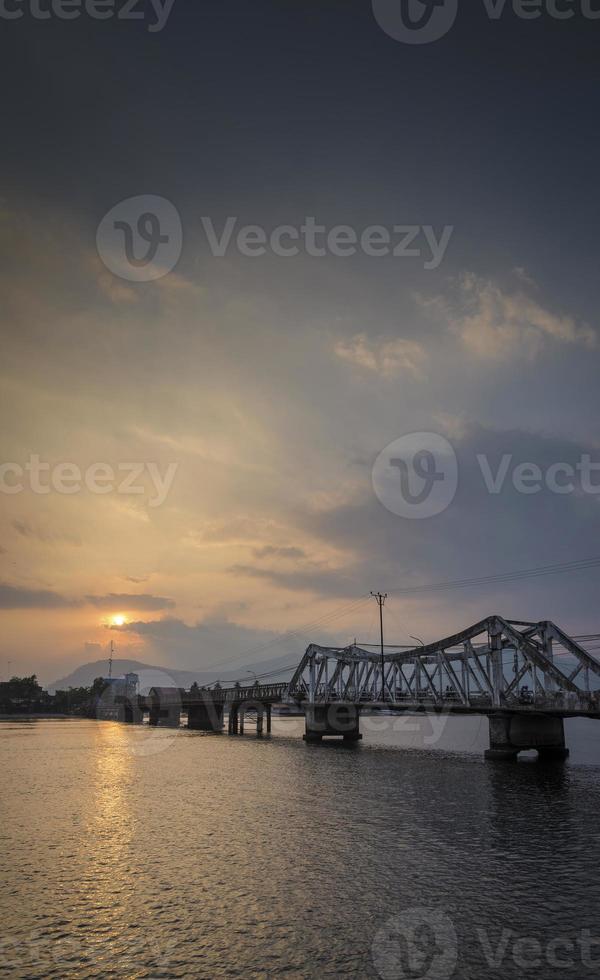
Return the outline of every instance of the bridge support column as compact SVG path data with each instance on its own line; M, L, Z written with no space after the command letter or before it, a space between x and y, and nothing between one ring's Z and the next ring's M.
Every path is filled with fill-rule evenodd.
M561 717L546 715L529 715L508 712L489 715L490 747L485 753L485 758L492 760L516 760L519 751L536 749L540 759L547 761L554 760L558 761L566 759L570 753L565 744L564 723Z
M346 743L359 741L362 737L359 730L359 708L353 704L332 703L324 705L307 705L305 709L305 731L304 740L308 742L320 742L325 737L342 737Z
M239 721L239 734L244 736L245 726L245 720L248 713L256 713L256 732L257 736L262 736L264 731L264 719L267 706L260 701L256 700L241 701L237 706L237 714ZM233 733L230 729L230 734L238 734L237 730Z
M266 729L267 735L271 735L272 725L272 708L271 704L266 704Z
M237 735L239 732L239 705L231 704L229 709L228 730L229 735Z
M138 704L130 701L124 703L122 720L128 724L143 724L143 711Z
M155 704L150 707L149 714L149 723L151 726L172 727L179 727L181 711L179 706L167 706L161 707L160 704Z
M221 732L223 727L223 722L224 706L210 701L188 706L188 729L210 732Z

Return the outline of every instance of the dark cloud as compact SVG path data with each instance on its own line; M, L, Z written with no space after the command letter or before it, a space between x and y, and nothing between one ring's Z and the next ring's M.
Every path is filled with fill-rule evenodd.
M55 609L72 607L77 605L77 603L57 593L47 590L35 590L11 586L7 584L0 584L0 608L7 610L12 609Z
M148 611L156 611L174 608L175 602L171 599L150 595L109 594L102 596L87 596L83 599L67 597L50 590L37 590L4 584L0 584L0 609L42 609L75 608L87 604L103 610L113 610L121 608L134 609Z
M357 583L357 576L347 570L325 569L312 565L308 568L288 571L272 568L259 568L249 565L239 564L233 566L229 569L232 574L264 580L288 590L325 594L332 597L352 597L356 595Z
M309 641L307 637L282 635L270 630L255 629L215 618L190 625L177 618L167 618L157 621L138 621L111 628L114 632L132 634L143 639L145 655L158 662L189 668L195 667L199 669L233 667L238 664L244 667L273 659L281 660L289 656L291 664L301 656Z
M258 559L269 558L298 559L302 559L306 558L306 554L301 548L290 546L266 546L253 549L253 556Z
M201 534L201 539L207 542L218 543L243 540L253 540L260 539L269 528L273 522L244 516L239 516L227 521L217 522L205 528Z
M106 610L114 610L118 608L132 609L150 611L156 611L174 608L176 604L173 599L146 594L123 594L111 593L106 595L85 597L85 602L98 608Z
M236 563L230 570L233 574L261 580L283 589L336 598L353 598L377 589L393 592L437 583L537 567L595 554L600 518L600 495L582 492L576 475L574 493L555 493L543 482L538 493L522 493L512 479L519 464L534 464L546 475L555 464L567 464L575 469L586 454L598 465L600 455L592 446L555 436L540 435L519 429L501 431L474 425L466 427L453 441L459 464L459 486L454 500L442 514L423 520L407 520L388 512L371 491L369 470L365 474L365 489L351 502L325 510L293 513L294 527L344 557L333 567L313 564L289 569ZM494 611L529 618L587 619L594 608L598 572L585 572L475 588L460 593L460 602L443 593L433 601L438 609L459 627L471 601L482 616ZM479 457L485 457L491 475L496 476L502 461L509 460L506 478L498 493L489 493ZM412 610L432 608L432 596L425 593L409 600ZM592 480L600 484L597 473Z
M14 519L11 523L13 528L21 537L33 539L37 540L43 543L56 543L61 542L81 546L81 539L74 535L45 529L20 519Z

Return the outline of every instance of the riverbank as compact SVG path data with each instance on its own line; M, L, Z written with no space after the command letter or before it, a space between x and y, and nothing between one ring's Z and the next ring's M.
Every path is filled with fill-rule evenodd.
M49 720L58 719L62 720L75 717L82 717L56 713L0 713L0 720Z

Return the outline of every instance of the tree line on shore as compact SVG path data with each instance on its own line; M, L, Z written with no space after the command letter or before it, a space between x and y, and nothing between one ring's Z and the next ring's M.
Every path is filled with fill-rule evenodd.
M90 687L72 687L67 690L59 690L52 694L42 689L35 674L28 677L13 677L8 681L0 682L0 714L64 714L84 716L93 716L99 699L108 685L104 678L96 678Z

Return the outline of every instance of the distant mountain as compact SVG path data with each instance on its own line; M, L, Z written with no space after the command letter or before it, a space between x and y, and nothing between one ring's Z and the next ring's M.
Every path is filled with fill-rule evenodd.
M134 672L140 675L140 693L146 693L151 686L176 686L188 689L195 680L200 685L212 684L217 678L223 683L238 680L245 685L251 683L254 672L258 675L269 671L269 677L264 681L285 681L291 677L291 670L283 671L279 669L293 662L289 654L266 661L222 671L201 671L181 670L159 665L152 665L133 660L117 659L113 661L112 676L117 677L129 672ZM67 690L71 687L89 687L97 677L106 677L108 673L108 662L104 659L79 666L67 676L47 685L47 689L51 694L58 690Z

